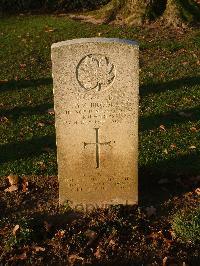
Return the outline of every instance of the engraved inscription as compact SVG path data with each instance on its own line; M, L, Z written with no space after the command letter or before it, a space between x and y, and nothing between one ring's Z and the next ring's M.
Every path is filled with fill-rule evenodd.
M115 65L110 62L109 58L103 55L94 54L90 54L81 59L81 60L78 65L76 71L76 76L80 86L86 90L91 90L100 91L105 89L112 84L115 78Z
M96 168L99 168L100 164L100 155L99 146L102 145L109 145L110 147L111 141L109 142L105 142L103 143L99 142L99 128L94 128L94 129L96 133L96 142L94 143L88 143L84 142L84 147L85 149L87 145L96 145Z
M128 119L132 117L134 113L134 101L130 99L132 99L131 94L122 92L117 98L113 95L106 96L104 99L94 100L93 99L86 101L82 102L80 101L71 108L66 110L65 111L65 117L64 117L66 125L85 125L89 124L94 128L100 127L107 121L111 123L117 124L121 122L125 119Z

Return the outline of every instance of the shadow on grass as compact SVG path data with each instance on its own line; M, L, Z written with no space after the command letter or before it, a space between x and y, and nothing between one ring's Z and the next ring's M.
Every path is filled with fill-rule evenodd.
M140 167L139 170L139 186L140 184L139 193L139 197L141 205L160 204L174 196L179 196L189 191L193 190L199 181L196 182L195 179L200 173L200 152L191 152L191 153L167 160L161 161L153 165Z
M43 104L35 106L16 107L12 108L14 109L4 110L0 110L0 117L9 117L15 120L21 116L25 116L39 114L44 114L48 109L53 108L53 103L45 103L47 104Z
M39 155L42 153L44 153L46 148L51 149L56 149L56 144L55 135L50 135L52 136L46 136L38 138L39 137L35 137L30 140L14 143L7 144L3 145L0 146L0 163L6 163L4 162L14 161L23 158L31 158Z
M170 127L174 125L175 124L179 124L184 123L188 121L198 121L200 118L200 107L194 107L196 108L187 109L183 109L178 111L174 111L163 114L154 114L149 116L143 117L140 118L139 127L140 127L140 131L150 130L156 128L157 128L161 125L166 125L164 126Z
M10 80L6 82L0 83L0 92L6 91L10 91L20 89L31 87L36 87L42 85L48 85L53 83L52 78L42 78L40 79L22 80Z
M162 92L166 90L174 90L183 87L189 87L193 86L198 85L200 86L200 76L195 76L197 77L188 77L180 79L168 81L169 82L161 82L144 85L140 87L140 94L141 96L145 96L149 94L150 93L157 93Z

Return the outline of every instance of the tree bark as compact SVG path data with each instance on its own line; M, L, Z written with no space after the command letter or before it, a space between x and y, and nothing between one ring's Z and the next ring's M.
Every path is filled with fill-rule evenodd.
M146 22L150 22L158 20L162 21L166 24L170 24L176 26L180 26L187 23L192 23L200 21L200 6L197 0L111 0L111 2L102 9L106 17L108 22L115 20L115 21L120 22L131 25L140 25Z

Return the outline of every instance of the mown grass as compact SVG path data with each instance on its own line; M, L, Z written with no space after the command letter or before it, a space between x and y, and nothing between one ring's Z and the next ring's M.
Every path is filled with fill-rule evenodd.
M52 43L73 38L92 37L96 36L125 38L137 40L140 44L140 132L139 163L141 180L151 180L151 182L163 177L174 179L180 176L197 175L200 169L200 88L200 31L196 29L183 31L179 30L162 30L151 28L133 28L117 27L106 25L94 25L71 20L65 17L47 16L22 16L17 16L1 18L0 29L1 38L0 61L0 109L0 176L3 177L13 172L17 174L56 175L57 171L54 117L48 113L48 109L53 107L53 101L50 48Z
M200 243L200 208L198 208L194 210L187 210L179 212L175 214L173 219L172 226L173 229L176 235L176 237L178 237L183 241L185 242L198 243L196 242Z

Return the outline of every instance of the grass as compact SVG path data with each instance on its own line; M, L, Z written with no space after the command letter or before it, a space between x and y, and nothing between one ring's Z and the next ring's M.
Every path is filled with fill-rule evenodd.
M200 209L198 208L194 210L192 210L182 211L176 214L173 219L172 227L177 237L179 237L182 241L196 243L196 242L200 243Z
M40 256L35 255L34 244L45 246L46 250L43 257L43 264L50 262L66 262L66 256L78 252L77 260L82 260L82 253L86 252L86 261L99 262L107 261L108 257L111 261L123 255L129 261L134 262L138 260L138 265L149 262L162 264L161 257L165 257L168 252L183 263L192 253L194 246L182 246L176 241L170 248L171 238L165 235L173 223L175 232L186 242L185 233L187 228L194 234L191 224L185 223L180 216L173 221L167 218L172 209L181 209L184 205L191 204L198 205L199 197L195 194L188 196L187 192L194 190L199 183L200 163L200 63L200 29L160 29L156 27L136 28L117 27L106 25L95 25L71 20L64 16L53 16L48 15L28 16L21 15L1 18L0 29L0 178L0 208L5 217L0 217L0 240L7 239L12 248L8 253L0 246L1 259L2 263L22 259L15 254L17 245L17 254L31 254L30 263L38 265ZM137 40L140 44L140 71L139 164L140 193L139 195L141 210L133 215L127 212L123 216L118 209L83 217L70 226L66 222L62 225L57 222L61 214L58 208L56 147L54 121L54 115L49 111L53 106L53 90L51 74L51 63L50 48L52 43L69 39L95 36L124 38ZM2 191L7 186L5 177L11 173L28 176L30 186L28 192L24 194L20 191L8 194ZM100 248L107 250L108 240L113 235L116 250L109 248L109 255L101 253L101 257L94 246L95 254L86 246L88 239L84 232L88 230L94 230L100 235L97 241ZM157 216L149 219L145 214L144 207L152 205L157 208ZM18 223L22 229L21 234L13 237L12 232L13 228ZM53 229L45 230L43 224L45 220L53 224ZM34 241L31 247L24 249L23 243ZM36 230L39 237L34 238ZM26 223L31 219L32 224ZM84 252L81 248L86 245ZM166 184L162 185L163 179ZM53 222L49 221L54 218Z

